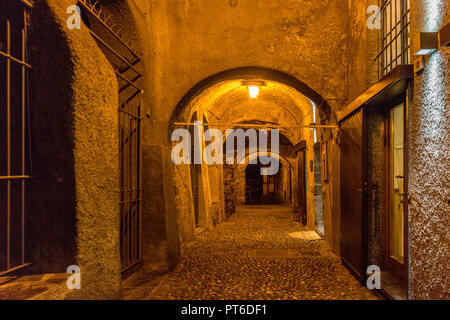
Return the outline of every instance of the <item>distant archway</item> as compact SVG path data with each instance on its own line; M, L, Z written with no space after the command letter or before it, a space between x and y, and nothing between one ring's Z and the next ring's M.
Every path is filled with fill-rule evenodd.
M253 159L258 156L258 153L251 153L245 157L245 164L236 166L234 170L235 185L234 188L235 197L236 205L249 204L254 204L258 203L263 204L274 204L276 203L293 206L297 196L294 191L294 183L293 181L297 170L296 166L292 164L292 160L289 159L282 154L277 154L280 167L278 177L278 181L272 181L284 186L283 189L279 188L275 201L271 201L267 194L264 200L264 188L268 188L269 181L260 174L261 164L251 164ZM249 172L251 173L253 178L252 179L256 186L259 185L260 190L253 190L255 196L249 199L249 194L248 185ZM257 197L258 193L261 193L261 198ZM284 182L280 181L285 178Z

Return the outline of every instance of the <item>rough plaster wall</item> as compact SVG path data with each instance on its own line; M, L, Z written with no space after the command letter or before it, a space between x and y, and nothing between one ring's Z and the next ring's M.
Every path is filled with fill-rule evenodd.
M70 85L70 105L46 105L47 108L62 108L69 113L61 116L73 118L69 127L56 124L52 129L62 135L73 134L73 150L67 153L72 156L73 168L63 174L74 175L74 181L67 181L74 190L74 194L65 194L75 201L76 227L76 242L77 252L71 264L81 266L82 289L70 292L66 297L81 299L116 299L121 297L121 269L119 243L119 192L118 143L117 81L112 69L85 28L69 32L66 26L66 9L73 1L50 1L46 3L40 2L36 3L37 14L54 20L58 29L58 33L62 34L70 51L70 60L66 61L68 68L72 64L73 75ZM38 46L50 40L47 45L51 48L53 35L45 35L48 30L42 29L40 36L42 43L37 43ZM51 203L47 203L48 207L39 209L51 211L64 209L59 207L53 207ZM55 85L54 80L47 83L50 87ZM56 51L51 54L60 57L60 52ZM41 154L43 162L49 155ZM55 191L53 197L62 196ZM64 72L63 68L55 72ZM49 97L49 102L54 98Z
M385 147L384 142L385 136L385 111L382 105L377 108L373 107L368 110L369 114L368 119L368 129L369 135L368 139L369 163L369 215L368 219L369 231L369 264L372 265L384 266L384 260L386 229L385 223L386 209L386 174ZM377 195L373 199L373 193Z
M30 98L32 106L31 115L32 172L34 179L30 180L27 192L27 204L30 214L26 222L28 230L28 261L35 261L36 272L65 272L68 266L74 264L77 250L76 245L76 227L74 153L73 110L72 90L73 74L74 69L71 52L64 36L64 32L60 26L53 21L53 16L50 9L45 5L37 3L31 14L30 42L30 59L34 69L30 76L31 85L34 89ZM55 74L49 65L60 72ZM46 221L44 226L41 221Z
M163 180L164 178L162 169L163 165L161 162L162 156L162 151L160 147L156 146L143 148L143 188L144 192L143 199L143 206L142 221L143 225L142 232L144 270L163 269L168 269L167 258L167 231L166 227L164 195L165 190Z
M450 213L449 195L450 181L450 48L442 48L431 56L422 74L415 77L414 90L414 100L410 105L410 132L409 169L410 177L409 184L411 196L410 217L410 298L415 299L450 299L450 278L448 274L450 245L449 221ZM427 2L415 0L411 2L412 28L412 40L419 31L431 32L436 31L446 23L450 23L450 3L446 1L439 1Z
M336 97L341 100L345 99L346 72L344 52L346 40L341 33L346 27L345 1L260 1L240 0L235 7L231 7L227 1L205 1L196 0L188 2L180 1L151 1L151 40L154 45L148 72L152 75L152 103L155 107L153 125L163 129L153 134L155 139L166 139L167 123L177 103L186 92L201 80L221 71L242 66L260 66L287 72L308 84L325 98ZM323 50L310 50L315 47Z
M225 212L227 217L235 213L236 207L236 201L235 180L235 176L234 176L237 165L223 165L224 171L224 192L225 208Z
M367 7L365 1L357 0L348 0L348 60L348 76L347 101L350 102L362 93L365 88L364 86L366 82L366 65L365 61L367 52L366 41L367 30L366 23L366 9Z
M369 88L378 81L378 66L376 58L381 48L381 32L375 29L371 30L366 27L366 39L365 43L366 51L365 63L366 67L366 81L365 85L367 90ZM366 0L366 7L372 5L377 4L377 0ZM366 19L369 17L366 15Z
M184 183L184 186L177 186L176 200L178 212L183 212L183 214L179 215L180 223L180 233L182 236L181 241L188 241L192 239L194 235L195 223L194 216L193 197L192 199L191 185L190 170L188 165L184 165L182 166L176 166L175 169L176 174L175 178L177 182Z
M179 259L182 248L180 245L179 234L179 224L176 222L179 217L176 207L176 202L174 201L177 191L173 184L173 180L171 178L175 175L176 166L171 162L170 162L162 166L163 172L163 185L164 191L162 200L166 206L165 210L167 239L167 260L169 268L174 268ZM162 155L161 159L165 159L170 158L172 150L171 145L162 148Z
M184 166L174 166L171 161L163 162L164 159L170 159L172 145L160 146L143 145L143 164L144 168L143 179L144 199L143 214L142 218L143 222L143 262L142 270L151 272L157 270L161 271L173 268L180 257L180 239L190 239L190 235L183 229L179 226L187 225L179 219L189 219L193 215L178 216L176 211L192 212L193 208L188 204L190 199L187 194L182 194L178 185L174 184L173 179L177 179L190 185L189 173ZM175 201L179 198L184 201Z
M141 35L140 34L142 30L137 29L137 25L143 24L144 16L142 9L137 5L146 1L140 0L98 0L99 4L102 8L102 12L112 18L108 20L116 30L120 30L120 35L127 43L138 55L142 56L143 54Z
M369 5L378 5L378 0L348 0L348 73L348 89L347 103L351 102L378 80L377 76L377 67L375 59L379 49L377 44L379 31L376 29L371 30L367 26L367 21L370 15L366 13Z
M237 205L241 205L246 203L246 171L247 165L238 165L235 172L234 177L235 175L235 183L236 203Z

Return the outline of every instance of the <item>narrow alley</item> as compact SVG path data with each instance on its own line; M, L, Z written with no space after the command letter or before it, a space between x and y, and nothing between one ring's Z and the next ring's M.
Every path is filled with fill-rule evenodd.
M129 289L125 293L125 299L180 300L281 300L337 299L341 300L354 299L362 300L369 299L378 299L375 295L357 281L341 263L339 258L330 251L323 240L311 241L292 238L289 234L307 229L292 220L292 213L288 207L278 206L243 206L238 208L236 214L212 231L206 231L200 235L186 247L182 260L175 270L146 288L146 283L139 283L143 276L139 275L125 282L125 287L140 286L135 289Z
M322 0L0 0L0 300L146 300L149 305L170 299L170 306L186 300L278 300L363 300L450 300L450 0Z

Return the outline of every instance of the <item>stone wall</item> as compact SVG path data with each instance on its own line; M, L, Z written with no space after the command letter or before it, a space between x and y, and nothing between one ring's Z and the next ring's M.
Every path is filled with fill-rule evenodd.
M235 171L234 177L235 179L235 189L236 197L235 195L237 205L242 205L246 203L246 170L247 166L245 165L238 165Z
M426 60L425 70L414 77L414 87L410 92L409 117L409 188L411 199L409 214L409 232L410 236L409 249L409 297L413 299L437 299L448 298L448 273L445 269L448 264L448 254L450 243L448 230L450 212L448 200L450 146L449 121L450 123L449 57L450 53L448 48L442 48ZM373 61L377 51L376 44L377 38L375 30L370 30L364 26L365 21L364 12L368 5L377 3L369 0L365 2L349 0L349 34L351 38L349 50L349 86L348 103L369 87L377 78L377 68ZM438 1L426 3L418 0L412 0L411 5L411 41L414 48L414 39L418 32L435 32L450 21L449 13L450 7L448 1ZM384 168L382 162L372 161L383 156L383 146L379 145L381 121L375 110L371 113L369 148L371 161L370 175L371 181L381 187L378 191L377 207L371 207L376 213L384 215ZM369 262L383 264L384 241L374 236L375 221L372 220L374 211L369 214L369 229L371 233L369 256ZM378 221L379 235L385 234L383 221ZM412 51L411 64L415 58Z
M385 136L387 134L385 130L385 115L386 111L383 106L373 106L368 111L368 159L369 163L368 168L369 192L368 215L368 230L369 234L368 239L368 259L369 265L373 265L384 266L386 243L386 235L387 229L385 216L388 209L386 205L387 184L386 179L386 159Z
M229 216L236 212L236 200L235 177L235 169L236 165L224 165L224 192L225 206L225 210L226 216Z
M442 48L429 58L422 74L414 76L414 98L409 107L410 126L409 139L409 185L411 200L409 216L410 236L410 297L414 299L449 299L449 277L448 272L450 245L450 234L448 230L450 215L449 195L450 175L450 48ZM438 1L428 2L413 0L411 6L412 40L418 32L435 32L450 21L450 1Z
M345 100L346 72L346 41L341 32L346 29L346 10L345 1L314 2L289 0L281 2L273 0L260 3L248 0L238 1L236 6L231 6L228 2L182 1L158 1L151 1L149 33L148 43L152 43L153 47L147 67L152 79L149 90L152 96L151 103L154 107L152 121L154 132L146 134L150 140L167 142L167 129L169 120L176 105L189 89L202 80L221 71L243 66L259 66L287 72L310 86L325 98ZM310 48L322 48L314 51ZM338 107L343 104L335 103Z
M40 266L41 272L65 272L69 265L77 265L81 267L82 289L68 292L67 297L82 299L116 299L121 297L121 283L119 198L118 127L118 90L116 77L112 68L85 27L80 30L70 30L66 27L67 7L73 3L68 0L37 1L32 11L31 32L32 63L34 67L32 81L33 94L32 98L33 162L35 176L30 187L30 216L33 222L29 225L33 238L36 265Z

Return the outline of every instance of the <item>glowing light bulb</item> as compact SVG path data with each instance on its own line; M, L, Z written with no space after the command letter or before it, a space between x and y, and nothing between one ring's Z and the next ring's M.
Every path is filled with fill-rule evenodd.
M248 87L250 98L254 99L258 97L260 92L260 87L258 86L250 86Z

